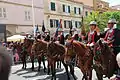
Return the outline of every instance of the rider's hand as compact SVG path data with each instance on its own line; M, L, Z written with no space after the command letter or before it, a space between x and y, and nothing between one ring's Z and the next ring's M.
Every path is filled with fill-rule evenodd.
M92 43L88 46L92 46L90 47L94 46L94 43Z
M88 46L90 46L89 42L87 45Z

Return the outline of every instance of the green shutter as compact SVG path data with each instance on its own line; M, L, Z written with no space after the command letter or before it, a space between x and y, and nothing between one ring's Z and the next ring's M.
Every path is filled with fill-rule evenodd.
M74 7L74 12L76 15L76 7Z
M51 10L54 11L55 11L55 3L51 2Z
M70 13L70 6L68 6L68 13Z
M63 12L65 12L65 5L63 3Z

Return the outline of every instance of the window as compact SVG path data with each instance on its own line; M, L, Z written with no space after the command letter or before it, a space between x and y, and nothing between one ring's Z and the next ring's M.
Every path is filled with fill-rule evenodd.
M55 26L57 29L59 21L57 20L55 20L56 25Z
M0 8L0 17L2 17L2 8Z
M92 15L92 12L90 12L90 15Z
M82 25L81 24L79 21L75 21L75 27L78 28Z
M70 13L70 6L68 6L68 13Z
M7 9L3 8L3 17L6 18L6 10Z
M25 11L25 20L31 20L31 16L30 11Z
M50 27L53 28L53 27L56 28L58 27L58 23L59 21L54 19L50 19Z
M85 15L88 16L88 11L85 11Z
M63 3L63 12L68 13L70 13L70 6L64 5Z
M0 18L6 18L7 17L6 12L6 8L0 8Z
M74 7L74 12L76 15L76 7Z
M63 5L63 12L65 12L65 5Z
M64 21L64 28L66 28L66 21Z
M55 3L53 2L51 2L51 10L53 11L57 10L55 8Z
M50 19L50 27L53 28L53 21L54 20Z
M65 20L64 23L64 28L68 28L66 29L70 28L71 25L71 21Z

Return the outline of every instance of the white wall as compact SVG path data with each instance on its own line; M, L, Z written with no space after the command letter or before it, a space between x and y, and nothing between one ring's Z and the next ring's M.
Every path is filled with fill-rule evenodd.
M6 8L6 10L7 14L6 12L7 18L5 19L0 19L0 24L10 24L25 25L32 25L32 11L31 7L24 6L20 5L17 5L9 3L4 3L0 2L0 8ZM35 8L35 20L36 24L42 25L44 15L43 10L43 0L34 0L36 2L34 2L37 7L42 7L40 8ZM31 1L33 0L7 0L8 1L17 3L30 4L31 4ZM31 19L30 21L25 20L25 11L30 11ZM5 0L3 0L5 1L7 1Z
M31 5L32 4L32 0L0 0L1 1L5 1L15 3L23 4L27 5ZM36 7L40 7L43 8L43 0L34 0L34 4Z

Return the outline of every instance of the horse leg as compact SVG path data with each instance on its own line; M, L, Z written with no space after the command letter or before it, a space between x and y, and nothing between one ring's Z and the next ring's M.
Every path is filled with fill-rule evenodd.
M88 72L89 80L92 80L92 70L91 68Z
M86 79L85 78L85 75L83 74L82 80Z
M50 68L51 64L50 66L50 60L48 58L48 75L50 75Z
M65 61L62 61L63 65L65 68L67 74L68 80L70 80L70 77L68 71L68 65L63 62Z
M60 70L61 68L61 60L60 62Z
M21 57L22 63L23 64L22 69L24 69L24 61L23 57Z
M53 74L54 80L56 80L56 62L54 60L53 65Z
M95 67L95 69L98 80L103 80L103 76L98 67Z
M26 55L24 59L24 64L26 70L27 65L26 62Z
M59 68L59 61L57 61L57 68Z
M51 70L52 76L51 80L54 80L54 76L52 75L54 75L53 70L53 62L51 65Z
M45 56L42 56L42 59L44 68L44 72L46 72L45 60Z
M84 80L88 80L88 77L86 73L84 74L82 75L84 75L82 79L82 80L86 79Z
M32 72L34 69L34 56L32 54L31 58L32 68Z
M40 71L41 65L41 57L38 57L38 62L39 64L38 71Z
M70 67L70 72L72 75L74 79L75 80L76 80L76 78L74 72L74 66L72 65L68 66Z

